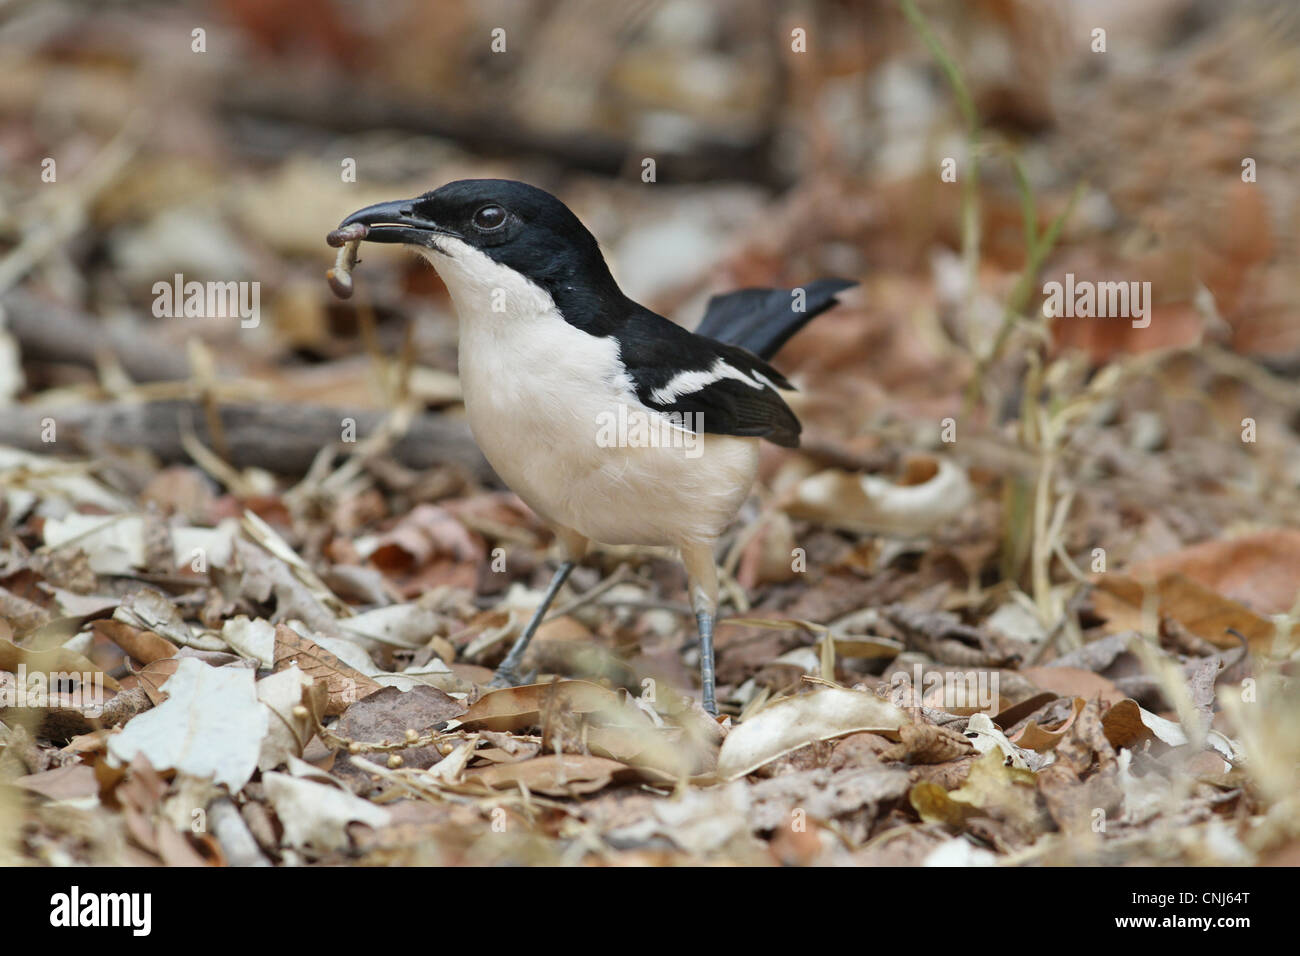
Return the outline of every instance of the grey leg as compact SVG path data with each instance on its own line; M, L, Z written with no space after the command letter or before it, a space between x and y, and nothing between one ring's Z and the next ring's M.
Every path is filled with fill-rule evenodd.
M701 610L696 615L700 639L701 674L703 705L706 711L715 717L718 713L715 696L715 685L713 636L714 618L712 611Z
M717 573L712 550L712 542L686 545L681 548L682 558L688 575L691 603L696 615L700 639L702 698L703 706L710 714L717 716L713 635L717 601Z
M489 687L504 687L517 685L520 681L518 670L531 639L540 625L556 595L575 566L575 562L566 560L560 564L548 587L543 599L528 624L496 671Z

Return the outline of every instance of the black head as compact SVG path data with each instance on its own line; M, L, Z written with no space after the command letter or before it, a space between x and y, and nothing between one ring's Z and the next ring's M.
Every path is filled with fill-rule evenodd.
M538 187L511 180L480 179L455 181L413 199L381 203L357 211L341 222L340 229L356 224L367 226L366 241L407 244L427 247L443 255L455 257L459 240L501 264L519 272L552 293L581 288L601 291L614 285L595 238L560 200Z

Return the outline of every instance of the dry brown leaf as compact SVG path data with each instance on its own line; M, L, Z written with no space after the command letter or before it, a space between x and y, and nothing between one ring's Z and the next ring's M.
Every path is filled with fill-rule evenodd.
M509 755L521 757L528 756L535 756L539 751L541 743L539 738L531 736L521 736L508 733L483 730L478 733L481 738Z
M530 791L558 797L573 796L595 792L612 782L616 775L637 776L628 766L618 761L590 755L568 754L544 756L516 763L500 764L468 772L465 776L466 780L480 782L493 789L516 789L521 785Z
M650 767L675 777L703 771L698 759L692 759L692 752L697 749L680 739L680 732L671 737L663 731L650 726L640 727L590 727L584 734L587 747L592 753L635 766Z
M70 764L41 772L20 777L12 781L14 785L39 794L53 800L65 800L98 795L99 786L92 768L89 764Z
M408 572L427 563L437 554L449 555L459 562L475 562L479 557L482 549L462 523L444 509L433 504L421 504L408 513L393 527L368 543L365 554L376 567L388 572Z
M908 645L924 652L940 664L950 664L965 668L988 666L1001 666L1007 662L1010 656L995 636L984 628L970 626L962 622L958 616L946 611L928 610L915 605L896 603L881 608L881 615L904 633Z
M905 650L904 644L887 638L847 637L834 636L833 640L836 653L842 657L876 659L880 658L889 659L896 657Z
M515 733L541 724L543 711L551 707L574 713L594 713L621 709L617 695L599 685L582 681L558 681L551 683L526 685L489 691L473 704L461 720L464 727L471 730L491 730Z
M68 743L59 752L66 755L76 755L99 752L105 750L107 745L107 739L115 730L104 728L90 733L77 735L70 739Z
M1050 661L1047 666L1057 667L1066 666L1080 668L1098 673L1104 673L1114 665L1119 658L1130 651L1130 643L1135 639L1142 639L1138 630L1129 630L1111 634L1085 644Z
M1112 706L1102 719L1103 730L1112 747L1117 748L1126 747L1130 748L1144 740L1157 738L1143 720L1141 707L1134 700L1126 698Z
M1241 602L1261 614L1285 613L1291 610L1300 594L1300 529L1269 529L1229 539L1202 542L1179 551L1143 561L1127 569L1127 574L1135 579L1153 578L1158 579L1175 572L1231 600Z
M1085 705L1078 713L1065 738L1056 749L1058 762L1070 762L1077 773L1082 774L1095 763L1103 769L1113 766L1116 754L1105 735L1101 715L1103 704L1100 700L1094 698L1086 701Z
M349 705L382 689L382 685L349 665L311 640L300 635L285 624L277 624L274 651L274 671L280 671L296 664L306 675L324 684L327 692L325 714L332 716L342 714Z
M135 673L139 686L145 691L154 707L160 704L169 697L161 688L166 681L177 672L180 662L178 658L173 657L152 661Z
M4 620L11 630L21 636L26 634L51 621L51 614L44 607L14 593L6 588L0 587L0 619ZM11 639L12 635L0 635L6 641Z
M1055 693L1045 691L1029 697L1008 707L993 718L995 724L1005 731L1058 697Z
M935 764L922 764L912 765L909 769L909 780L914 784L922 782L935 783L947 790L953 790L959 788L968 776L971 767L979 757L976 752L952 761Z
M186 835L178 831L166 821L161 819L155 822L156 843L159 855L165 865L172 867L196 867L207 866L220 861L210 861L195 849Z
M1061 696L1091 698L1099 695L1109 704L1117 703L1125 698L1124 694L1108 679L1090 671L1079 668L1067 667L1030 667L1020 672L1037 686Z
M1272 642L1277 631L1273 622L1238 603L1178 573L1169 573L1160 578L1154 586L1154 598L1160 615L1174 619L1194 634L1220 647L1236 647L1240 643L1228 630L1233 629L1245 635L1253 651ZM1110 573L1098 577L1094 600L1095 609L1115 628L1139 630L1144 626L1143 609L1147 589L1141 581L1127 575Z
M493 763L512 763L531 759L537 756L541 750L541 744L537 741L520 740L521 746L508 749L501 747L492 747L480 749L474 752L475 759L481 759Z
M151 587L144 587L130 593L124 597L114 612L114 619L135 627L155 633L167 639L174 645L186 645L193 641L193 631L172 599Z
M395 687L385 687L348 707L332 730L345 739L367 743L398 742L413 734L420 736L441 728L450 720L463 714L466 708L462 702L433 687L419 685L404 692ZM440 760L442 756L434 745L401 750L403 765L414 769L427 769Z
M1070 713L1060 725L1049 730L1041 726L1032 719L1017 733L1009 738L1020 747L1044 753L1054 749L1066 735L1086 703L1084 697L1075 697Z
M142 752L137 753L126 766L114 772L107 768L107 761L96 761L95 772L101 788L101 799L109 799L120 804L127 830L141 848L157 855L159 849L153 820L167 791L167 785Z
M124 622L112 619L95 620L92 624L95 633L117 645L139 664L146 665L158 660L174 657L180 650L175 644L156 632L135 627Z
M1101 704L1094 698L1080 711L1066 736L1056 747L1057 760L1038 774L1037 784L1052 818L1063 831L1077 835L1090 832L1099 811L1108 815L1117 809L1123 797L1123 792L1117 781L1118 771L1115 752L1104 732L1100 714Z
M880 766L880 755L894 746L894 742L879 734L865 733L857 733L843 738L837 742L827 765L831 770L847 769L868 766Z
M918 764L939 764L974 753L974 747L968 739L956 731L933 724L912 722L902 725L899 730L900 741L879 755L882 760L895 760Z
M419 684L406 692L394 687L385 687L352 705L334 728L339 734L356 740L377 741L386 738L393 740L401 739L409 729L420 735L464 714L466 710L464 703L436 688Z

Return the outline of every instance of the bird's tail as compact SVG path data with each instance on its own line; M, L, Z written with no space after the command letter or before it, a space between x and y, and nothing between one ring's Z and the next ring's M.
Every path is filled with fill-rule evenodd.
M704 316L696 330L696 334L744 348L766 360L771 358L794 334L813 318L837 304L836 294L859 283L851 280L823 278L794 289L749 288L710 298Z

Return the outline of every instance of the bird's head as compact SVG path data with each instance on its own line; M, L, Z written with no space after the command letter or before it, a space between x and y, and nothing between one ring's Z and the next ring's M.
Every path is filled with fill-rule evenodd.
M478 301L484 296L525 297L544 291L557 301L566 293L589 290L618 292L594 237L560 199L537 187L511 180L458 180L412 199L380 203L356 211L341 222L340 231L358 224L366 227L364 241L410 245L435 266L461 311L480 311L487 303Z

